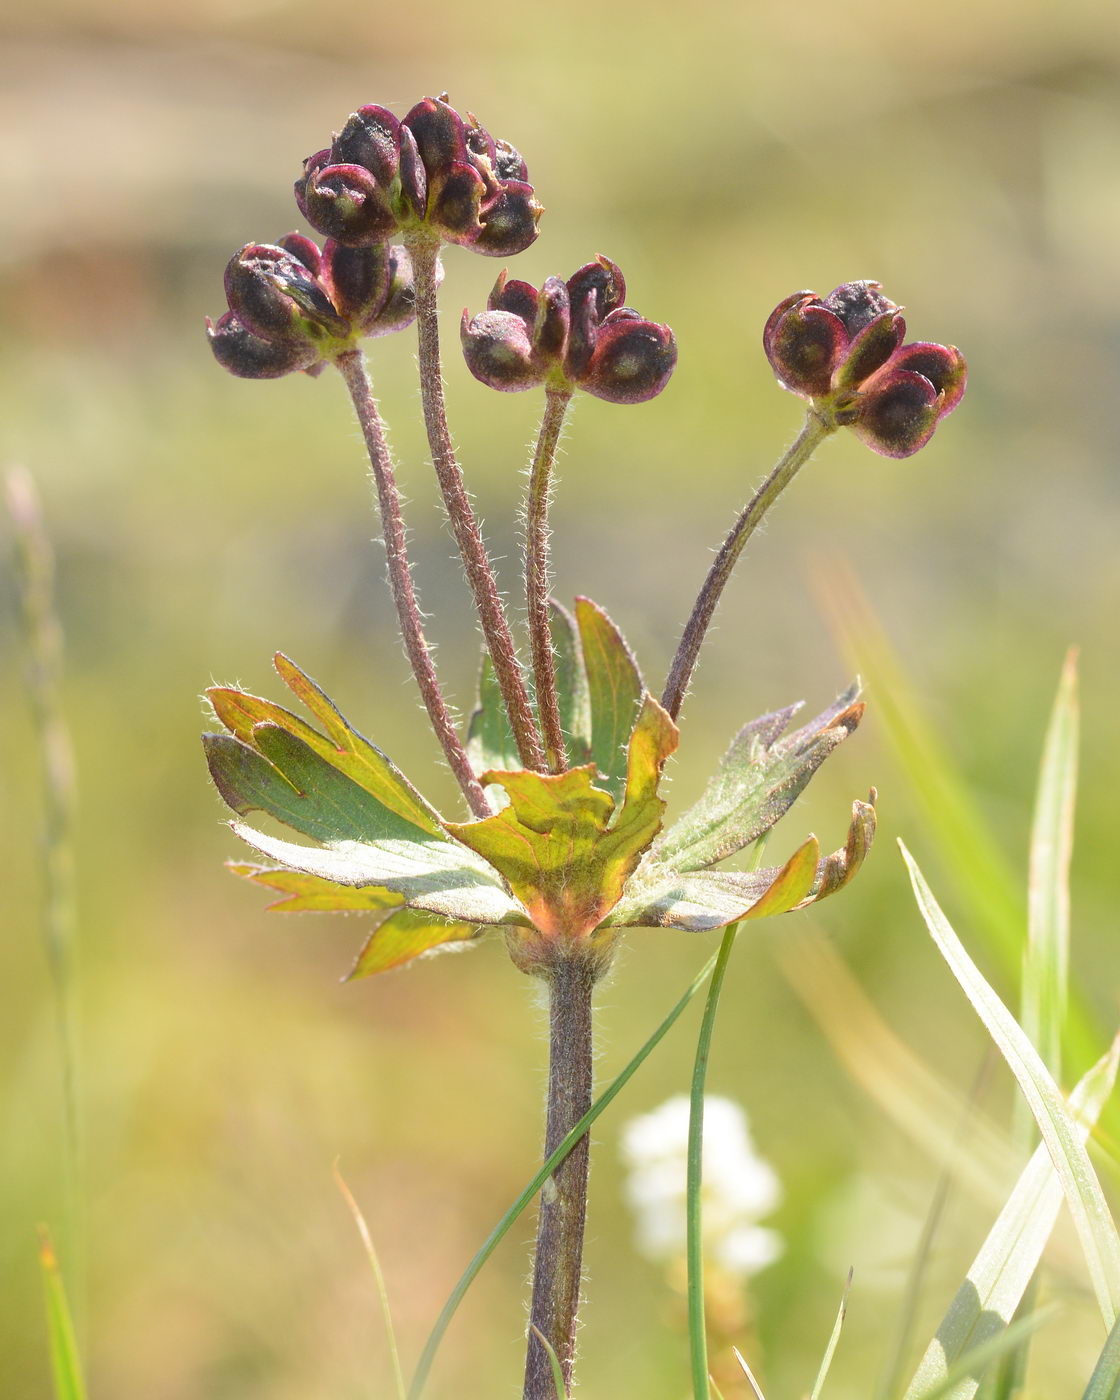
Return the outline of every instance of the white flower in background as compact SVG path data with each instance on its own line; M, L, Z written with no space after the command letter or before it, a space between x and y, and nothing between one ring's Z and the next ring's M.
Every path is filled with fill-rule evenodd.
M781 1187L773 1168L756 1153L744 1111L728 1098L707 1096L704 1111L702 1211L705 1255L732 1275L747 1278L773 1262L783 1252L780 1235L756 1223L780 1204ZM651 1259L671 1261L684 1255L686 1240L686 1185L689 1100L683 1095L672 1098L648 1114L633 1118L623 1130L621 1154L629 1172L625 1194L636 1215L638 1250Z

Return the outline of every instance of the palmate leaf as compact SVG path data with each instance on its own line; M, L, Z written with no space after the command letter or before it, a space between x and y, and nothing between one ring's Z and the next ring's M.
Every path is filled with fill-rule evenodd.
M665 803L656 795L662 766L677 744L678 730L661 706L647 694L627 748L627 774L622 805L617 810L614 798L597 785L596 765L590 764L555 775L521 771L489 773L487 778L503 785L510 804L495 816L468 823L447 823L448 830L503 875L538 930L547 935L578 937L596 930L621 896L625 882L660 828Z
M561 727L567 746L569 767L577 767L592 760L592 722L590 688L579 630L575 618L555 600L550 599L550 626L555 657L556 679Z
M665 831L651 853L651 860L682 872L708 867L746 846L775 825L802 792L821 763L858 725L865 707L858 702L859 686L857 682L818 717L785 737L781 737L799 706L791 706L753 720L738 733L698 802Z
M627 745L634 728L645 690L637 664L620 632L605 612L588 598L576 598L576 619L588 689L591 755L599 774L596 785L606 789L616 801L621 800L627 779L628 765Z
M1009 1326L1035 1272L1056 1221L1062 1199L1062 1190L1045 1144L1036 1149L958 1291L905 1394L904 1400L918 1400L947 1378L954 1367ZM1115 1041L1109 1052L1083 1077L1069 1101L1079 1140L1085 1142L1115 1084L1120 1043ZM979 1388L980 1373L961 1378L950 1390L951 1400L971 1400Z
M670 927L689 931L713 930L735 921L768 916L806 906L830 895L848 883L862 863L874 837L876 821L873 801L855 801L846 846L821 859L818 840L811 836L783 867L764 868L746 872L689 871L679 874L656 863L643 864L606 922L612 926Z
M490 656L485 654L482 661L478 691L478 701L468 723L465 746L468 758L476 777L492 769L515 769L521 767L521 760Z

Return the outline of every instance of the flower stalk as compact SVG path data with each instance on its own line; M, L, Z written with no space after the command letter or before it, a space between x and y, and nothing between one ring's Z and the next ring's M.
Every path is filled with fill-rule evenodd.
M546 1339L558 1358L566 1387L570 1388L575 1356L575 1335L580 1294L589 1169L589 1139L584 1135L553 1174L542 1191L536 1244L523 1400L556 1400L551 1360L533 1327ZM548 1101L544 1154L547 1159L591 1107L593 1075L592 995L599 968L594 959L569 955L556 958L546 973L549 996L550 1038Z
M531 469L526 512L526 543L525 566L526 598L537 706L542 728L547 765L550 772L559 773L567 767L566 743L561 725L554 653L549 616L550 577L548 512L552 473L565 415L572 396L571 389L550 389L546 393L546 406Z
M546 771L545 753L508 622L491 565L455 453L447 423L440 352L437 299L438 242L427 236L410 238L406 244L412 256L415 281L422 405L429 445L448 517L456 540L521 760L527 769Z
M422 619L412 579L399 496L391 455L361 350L354 350L338 357L336 363L348 389L365 440L375 485L386 550L388 574L405 648L433 729L474 816L483 817L490 814L490 807L469 762L448 709L422 627Z
M711 567L694 605L672 663L660 703L674 720L678 717L703 643L723 591L746 544L772 506L820 444L837 427L810 409L798 437L778 462L742 511L724 542Z

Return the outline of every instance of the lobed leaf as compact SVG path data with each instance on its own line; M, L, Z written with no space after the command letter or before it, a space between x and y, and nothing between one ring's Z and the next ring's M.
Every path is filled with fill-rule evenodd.
M478 925L426 915L407 907L386 913L365 944L347 980L353 980L380 973L399 966L421 955L452 943L469 942L479 937L483 930Z
M574 617L554 599L550 599L550 626L555 658L556 678L561 726L567 743L569 767L579 766L592 760L591 740L592 728L590 689L579 631ZM491 766L510 767L509 763Z
M597 767L600 785L617 801L621 798L628 767L627 746L645 690L636 662L620 632L605 612L588 598L576 598L576 618L588 688L591 758Z
M236 821L230 826L246 843L270 859L297 871L334 883L359 887L373 886L396 894L414 908L472 924L527 924L529 920L520 904L508 894L495 871L466 847L454 842L381 841L373 843L339 839L321 847L304 846L262 833Z
M268 906L269 910L285 912L379 912L402 905L402 895L374 886L347 886L300 871L245 863L227 862L227 867L232 873L265 887L279 891L286 897Z
M821 763L857 727L865 708L858 700L858 681L812 721L784 738L780 738L799 706L791 706L751 721L736 736L700 799L665 832L651 856L658 862L686 872L707 867L743 848L775 825L802 792Z
M1039 1146L1026 1166L952 1302L905 1393L904 1400L919 1400L934 1386L946 1380L955 1366L996 1335L1008 1328L1036 1270L1058 1216L1063 1194L1045 1143ZM1085 1075L1069 1099L1078 1140L1084 1144L1114 1087L1120 1050L1118 1039L1103 1058ZM979 1374L960 1379L952 1388L950 1400L971 1400L979 1388L980 1378Z
M540 932L548 936L580 937L595 930L622 896L623 886L659 830L665 803L656 795L663 762L676 747L678 730L659 703L647 694L628 746L624 799L618 811L613 796L595 785L596 767L592 763L554 775L528 771L492 772L486 777L503 785L510 804L493 816L475 822L447 824L447 829L502 874Z
M782 868L773 867L742 872L700 870L678 873L651 859L640 868L622 900L606 921L611 925L678 928L687 931L707 931L737 920L764 917L803 907L838 891L854 876L872 843L876 821L873 802L855 801L846 846L821 859L818 840L811 836ZM797 884L788 883L791 866L799 872ZM650 857L660 854L655 846Z
M919 908L934 941L1013 1072L1026 1099L1054 1165L1078 1233L1105 1325L1111 1329L1120 1311L1120 1241L1099 1182L1063 1098L1031 1042L972 961L935 900L912 856L901 846Z
M480 673L477 704L469 719L465 746L468 759L477 778L491 769L520 768L521 760L489 653L484 654Z

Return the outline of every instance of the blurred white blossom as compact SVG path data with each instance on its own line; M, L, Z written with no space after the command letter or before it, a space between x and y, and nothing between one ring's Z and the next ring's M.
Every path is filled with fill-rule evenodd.
M756 1153L744 1111L730 1099L710 1095L705 1099L702 1211L705 1255L732 1275L747 1277L770 1265L782 1253L782 1237L756 1223L780 1204L781 1187L773 1168ZM621 1152L629 1172L625 1192L636 1218L636 1243L640 1252L653 1259L671 1261L684 1255L686 1235L686 1177L689 1100L684 1095L671 1098L652 1112L632 1119L623 1130Z

